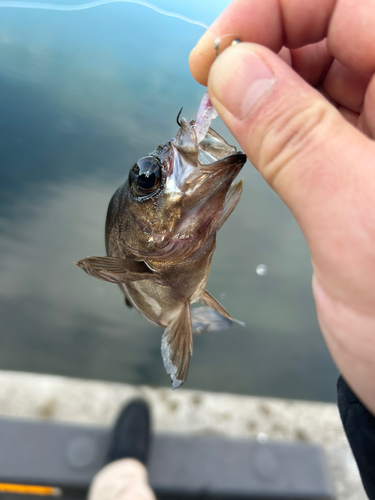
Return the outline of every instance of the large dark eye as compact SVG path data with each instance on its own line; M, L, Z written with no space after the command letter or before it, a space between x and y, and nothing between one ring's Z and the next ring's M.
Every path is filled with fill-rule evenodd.
M129 184L133 195L138 198L148 196L155 192L159 187L161 183L161 166L159 162L155 157L148 156L139 160L131 169L129 173Z

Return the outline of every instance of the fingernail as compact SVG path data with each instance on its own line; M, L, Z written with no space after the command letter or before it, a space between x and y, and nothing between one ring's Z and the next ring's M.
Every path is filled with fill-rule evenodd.
M275 83L276 79L270 68L263 61L251 48L248 44L239 44L226 50L215 62L211 70L209 77L209 90L211 95L215 98L234 116L239 120L244 120L252 113L260 102L271 89Z

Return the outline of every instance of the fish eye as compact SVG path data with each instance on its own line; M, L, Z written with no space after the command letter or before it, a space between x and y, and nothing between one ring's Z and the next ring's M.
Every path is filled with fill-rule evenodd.
M134 164L129 173L129 185L133 195L137 198L140 198L148 196L152 194L160 187L161 181L161 166L159 162L155 157L148 156L141 159L136 163Z

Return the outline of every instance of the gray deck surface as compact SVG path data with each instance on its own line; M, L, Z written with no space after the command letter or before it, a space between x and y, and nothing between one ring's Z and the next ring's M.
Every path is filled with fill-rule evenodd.
M322 451L316 446L298 443L259 442L251 440L229 439L207 436L183 437L174 435L158 434L153 439L149 463L149 477L151 485L159 497L244 499L249 498L333 498L333 491ZM104 465L110 437L109 431L102 428L0 418L0 481L55 485L72 489L76 488L86 489L95 473Z

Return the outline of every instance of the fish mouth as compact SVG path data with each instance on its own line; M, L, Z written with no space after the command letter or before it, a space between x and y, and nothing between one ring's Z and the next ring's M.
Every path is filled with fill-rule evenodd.
M159 251L162 253L166 252L176 257L193 253L212 234L217 232L227 200L226 196L231 189L234 180L241 170L247 160L246 155L229 144L210 127L205 137L198 145L192 122L182 119L182 125L175 142L171 143L173 151L172 163L166 186L166 194L172 198L177 197L180 208L180 222L173 235ZM241 187L239 184L239 193L240 197Z
M184 213L196 207L200 207L206 204L211 205L216 199L219 203L223 201L234 180L237 176L246 162L247 158L243 152L237 152L208 164L200 164L198 168L191 169L188 175L181 186L181 190L186 196L181 197L181 206Z
M186 196L181 197L181 221L177 230L169 244L182 239L189 247L188 253L195 251L211 234L216 233L221 225L222 214L231 192L237 188L232 184L248 158L241 152L237 152L207 165L202 165L191 174L192 178L186 180L184 187ZM183 242L179 241L179 251L187 251ZM239 198L242 188L241 180L238 186Z
M217 192L218 186L222 184L223 190L228 189L230 184L239 172L246 161L246 156L241 152L237 151L236 147L230 145L217 133L209 127L204 138L198 143L195 131L195 121L181 118L180 127L175 139L171 141L172 157L167 170L166 192L185 194L182 204L188 205L197 204L211 197L213 191Z
M237 152L236 147L230 145L216 132L212 128L208 128L205 136L198 144L197 136L195 130L195 121L182 118L180 122L180 128L172 144L178 151L189 163L194 165L198 164L203 165L211 164L217 161L233 155Z

